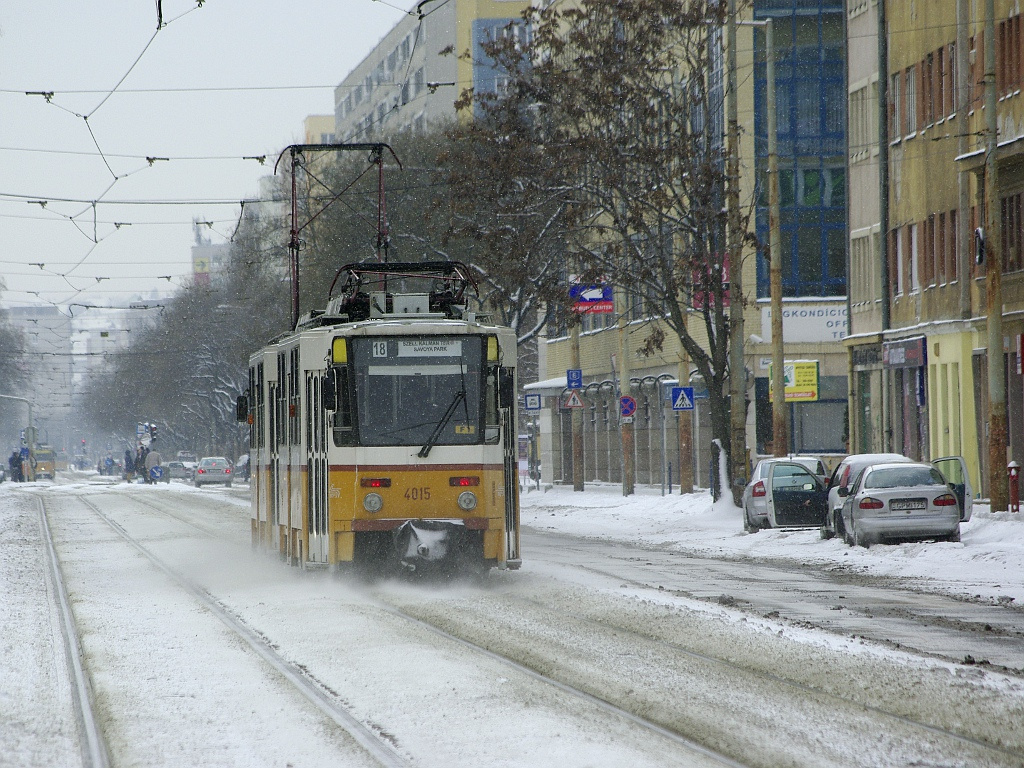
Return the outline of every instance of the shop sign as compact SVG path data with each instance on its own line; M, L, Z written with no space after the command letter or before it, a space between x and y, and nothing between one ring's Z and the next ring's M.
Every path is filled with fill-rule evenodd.
M926 340L924 336L887 342L883 342L882 352L883 356L883 367L888 368L916 368L926 365Z
M783 335L785 343L796 342L831 342L840 340L847 335L847 309L845 301L831 301L795 302L787 300L783 305ZM771 306L761 305L761 336L766 344L771 342Z
M871 344L869 345L855 346L850 349L851 361L854 368L869 368L878 367L882 361L882 352L881 345L877 344Z
M817 360L811 361L784 361L784 378L785 402L816 402L819 398L819 364ZM772 397L772 383L771 366L769 366L769 397Z

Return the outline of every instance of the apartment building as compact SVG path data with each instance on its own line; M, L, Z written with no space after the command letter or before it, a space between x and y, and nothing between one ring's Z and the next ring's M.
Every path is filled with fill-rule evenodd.
M498 86L499 74L487 61L481 46L497 36L508 34L507 27L521 20L521 13L530 3L526 0L437 0L419 4L416 11L404 17L335 89L335 138L340 142L372 140L384 131L409 130L424 132L429 125L455 118L454 102L465 88L492 90ZM463 52L472 52L472 60L461 58Z
M885 126L873 149L869 132L858 154L851 142L851 287L851 333L847 340L851 366L851 433L857 450L895 450L920 459L960 453L966 458L974 487L987 494L987 355L986 265L979 247L984 240L984 191L986 120L984 105L985 44L995 45L998 142L998 201L1002 243L1003 349L999 351L1006 377L1010 459L1024 457L1024 379L1021 375L1021 335L1024 330L1024 224L1021 205L1024 188L1024 109L1020 92L1023 74L1020 3L995 0L995 41L984 40L984 3L964 1L928 4L894 0L883 4L862 2L850 10L849 29L851 53L856 45L861 59L885 62L885 77L874 82L884 95L885 115L879 115L880 98L860 98L852 55L850 63L850 126ZM884 247L872 234L885 229ZM879 180L877 191L871 190L870 174ZM879 38L885 46L878 56Z

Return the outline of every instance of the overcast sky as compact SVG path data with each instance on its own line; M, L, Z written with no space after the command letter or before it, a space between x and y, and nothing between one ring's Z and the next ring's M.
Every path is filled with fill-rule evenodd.
M240 200L256 196L259 177L272 174L275 159L286 145L302 141L303 119L310 114L333 114L333 89L414 4L411 0L199 0L161 0L164 27L158 31L156 0L90 0L86 2L5 2L0 24L0 275L8 288L0 296L5 307L42 302L100 303L181 284L189 273L194 218L213 223L207 232L214 243L228 239L238 219ZM244 158L266 155L266 165Z

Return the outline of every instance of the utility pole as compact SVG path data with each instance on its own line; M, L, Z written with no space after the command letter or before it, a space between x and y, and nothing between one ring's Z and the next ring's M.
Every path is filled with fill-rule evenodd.
M889 152L890 141L888 117L888 41L885 2L878 2L877 8L878 105L879 199L880 246L879 257L881 284L881 328L883 335L891 326L891 288L889 284L890 267L888 246L889 228ZM891 393L886 371L882 370L880 433L878 444L882 452L891 450ZM900 127L902 116L896 113L893 119L893 130L896 136L900 136ZM961 106L959 113L966 117L966 106ZM965 221L962 217L960 230L966 230ZM961 43L957 41L957 56L961 53ZM960 281L962 286L968 285L965 275ZM958 69L958 74L965 75Z
M728 212L727 255L729 260L730 338L730 420L729 479L734 502L739 506L742 500L743 484L738 480L745 475L746 453L746 380L744 358L744 305L742 287L742 242L740 228L739 189L739 147L736 30L736 0L729 0L726 37L727 51L727 208Z
M765 22L766 42L766 94L769 194L770 304L771 308L772 362L773 453L777 458L788 454L788 423L785 399L782 288L782 263L780 193L777 139L777 123L775 89L775 61L773 20L769 17Z
M970 133L968 108L970 68L969 57L969 35L968 31L971 0L957 0L957 20L955 73L956 77L958 156L965 156L969 150ZM970 274L971 267L969 256L972 234L969 227L970 213L970 194L969 171L961 167L958 176L958 219L956 251L956 268L959 285L959 308L961 320L971 319Z
M584 491L584 456L583 433L583 408L573 408L571 414L572 444L573 479L574 491L580 492ZM573 369L581 369L580 338L579 316L577 316L571 328L570 363ZM578 394L580 390L571 390Z
M677 411L677 433L679 453L679 474L680 494L692 493L694 480L693 471L692 420L694 410ZM679 386L689 386L689 356L683 349L678 368L678 377Z
M622 490L623 496L632 496L635 490L634 433L633 416L622 416L620 404L619 412L623 471L622 482ZM621 305L619 309L618 323L619 343L618 370L620 398L630 394L630 370L628 356L628 342L626 330L627 322L627 304L626 297L620 292Z
M985 230L984 235L986 268L987 342L987 364L989 411L988 419L989 493L992 511L1005 511L1009 505L1006 472L1007 425L1005 371L1003 352L1002 312L1003 306L1001 285L1002 269L1002 248L997 156L998 139L997 130L997 105L995 59L994 0L986 0L985 37L985 112L986 136L984 202L985 206Z

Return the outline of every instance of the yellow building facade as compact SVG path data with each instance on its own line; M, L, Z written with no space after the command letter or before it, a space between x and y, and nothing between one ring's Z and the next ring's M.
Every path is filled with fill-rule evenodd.
M886 77L876 80L876 100L857 101L851 84L850 123L878 121L879 92L885 96L884 135L874 134L878 145L857 148L881 169L874 189L869 181L851 187L851 218L870 225L869 206L882 204L886 236L861 249L851 240L851 335L847 338L851 367L851 443L859 450L891 450L927 460L960 453L966 459L974 488L986 493L987 389L986 265L979 262L979 245L984 238L984 152L985 144L983 3L925 3L897 0L874 6L870 22L859 29L851 18L850 34L858 33L863 57L879 61L876 11L884 14ZM1021 382L1019 336L1024 330L1024 269L1021 201L1024 188L1024 109L1020 92L1024 71L1019 3L996 0L995 30L1000 220L1003 249L1003 356L1006 372L1010 443L1007 460L1024 458L1024 387ZM851 179L855 177L858 156L851 142Z

